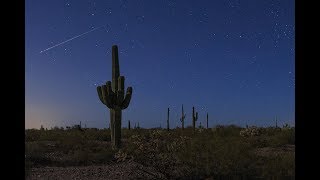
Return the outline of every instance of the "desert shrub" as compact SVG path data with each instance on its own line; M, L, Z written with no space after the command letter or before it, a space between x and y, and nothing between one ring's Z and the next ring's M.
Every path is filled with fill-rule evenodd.
M73 153L72 160L78 165L88 165L89 156L89 152L85 149L78 149L80 150L75 150Z
M232 126L216 126L215 128L198 130L194 132L192 127L181 129L172 129L168 131L165 129L124 129L122 132L123 144L123 148L119 151L112 150L110 140L110 129L105 129L101 130L97 129L87 129L83 131L75 130L56 130L40 131L34 130L26 131L26 160L30 161L30 166L48 165L51 166L68 166L113 163L123 161L132 160L147 166L152 166L160 172L166 175L169 179L182 178L204 179L206 177L212 177L216 179L235 178L249 179L252 177L268 178L268 174L272 173L276 176L294 176L294 154L285 153L280 156L273 155L260 157L255 154L256 149L266 149L270 147L274 147L274 149L283 145L295 143L295 137L294 128L281 129L271 128L264 128L258 136L240 136L240 132L243 128ZM46 155L51 154L62 154L63 158L51 158ZM48 146L48 144L55 144Z
M25 155L26 161L30 162L29 165L35 165L48 164L52 162L47 158L46 159L45 155L48 151L48 150L44 145L44 144L36 142L29 142L25 144ZM30 163L33 162L35 163Z
M218 125L211 131L214 131L216 135L224 137L239 136L239 135L241 128L237 126L233 125L227 126Z
M201 138L191 139L186 145L183 149L178 155L179 158L189 166L192 167L192 174L219 177L217 176L231 175L235 175L239 176L239 174L248 175L250 170L247 170L246 166L249 166L252 159L250 155L249 150L251 148L250 144L241 141L240 137L234 137L224 138L219 135L212 135Z
M261 177L266 178L272 178L276 177L282 179L295 176L295 157L293 153L286 153L284 154L280 154L273 156L272 156L259 159L257 160L264 164L261 166L260 171L259 173Z
M93 159L91 159L92 163L97 164L102 164L107 163L113 160L114 152L114 151L110 149L111 150L100 151L95 153L91 153L90 157Z
M264 135L264 130L263 128L259 128L255 126L252 126L241 130L239 134L240 134L240 136L246 137L261 136L263 133Z
M75 134L71 134L60 140L58 142L58 148L64 152L64 153L68 153L69 151L73 151L81 149L86 145L86 141L82 136L78 136Z
M165 130L152 130L144 134L136 135L132 135L128 140L128 144L124 150L128 155L133 156L134 160L138 162L147 166L152 166L160 172L168 176L174 174L178 174L183 175L181 172L177 171L177 167L183 165L179 161L175 154L175 152L179 151L179 148L184 141L184 137L181 137L177 134L173 132L169 132Z
M140 129L129 129L131 130L126 129L122 129L122 138L127 139L131 137L132 135L136 134L136 132Z
M27 129L29 130L25 130L25 140L26 142L35 141L39 140L40 134L41 133L37 130L33 129Z
M245 141L251 145L253 149L254 148L261 148L269 146L269 141L271 140L267 140L270 138L266 136L261 135L263 136L244 137L243 140Z
M85 138L88 140L107 141L111 141L110 132L110 130L108 129L99 130L97 129L88 129L86 130L85 130L83 134L84 134Z
M295 143L295 130L293 129L285 129L287 130L282 130L275 134L276 135L270 136L270 138L269 145L274 147L275 146L279 146L287 144L291 144L294 145Z
M269 136L273 136L279 133L280 131L281 133L281 128L272 127L269 127L265 128L265 135Z

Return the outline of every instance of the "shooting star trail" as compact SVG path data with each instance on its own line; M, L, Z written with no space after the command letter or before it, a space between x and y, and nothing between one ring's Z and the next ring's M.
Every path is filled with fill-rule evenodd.
M46 49L41 51L40 53L42 53L56 47L68 42L72 40L82 36L98 29L104 26L99 26L101 27L98 27L86 32L71 38L65 41L55 45Z

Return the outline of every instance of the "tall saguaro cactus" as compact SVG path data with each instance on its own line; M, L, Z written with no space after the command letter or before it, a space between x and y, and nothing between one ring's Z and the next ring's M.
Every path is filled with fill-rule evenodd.
M128 120L128 130L132 129L131 128L130 120Z
M168 107L167 114L167 129L169 132L170 127L169 129L169 115L170 109Z
M183 103L182 106L182 114L180 120L182 124L182 131L184 128L184 122L186 115L185 113L184 115Z
M196 122L198 119L198 112L195 113L194 107L193 106L192 118L193 122L192 120L193 126L194 132L196 127Z
M120 76L119 62L118 53L118 48L115 44L112 47L112 82L107 81L105 85L99 86L97 88L99 98L103 104L107 106L110 110L110 120L111 138L112 144L114 148L119 148L121 145L121 124L122 110L128 108L132 95L132 87L128 87L125 96L124 91L124 83L125 79L124 76Z

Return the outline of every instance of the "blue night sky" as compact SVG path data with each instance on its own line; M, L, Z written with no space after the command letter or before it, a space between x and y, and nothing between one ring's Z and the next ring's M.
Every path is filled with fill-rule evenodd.
M42 125L48 128L55 126L72 126L81 122L89 127L104 128L109 127L109 109L101 103L98 97L96 87L111 79L111 46L117 44L119 49L120 72L125 78L125 88L133 86L133 95L129 107L123 111L122 125L126 128L128 119L133 124L139 122L141 127L149 128L161 126L165 128L167 108L170 107L170 127L180 126L181 105L183 104L186 115L186 126L191 125L192 105L199 113L199 121L205 125L205 114L209 112L209 126L220 124L252 125L265 126L275 125L276 116L280 125L287 123L294 125L295 116L295 35L294 0L288 0L129 0L54 0L28 0L24 3L26 7L25 22L25 81L26 85L25 100L25 128L38 128Z

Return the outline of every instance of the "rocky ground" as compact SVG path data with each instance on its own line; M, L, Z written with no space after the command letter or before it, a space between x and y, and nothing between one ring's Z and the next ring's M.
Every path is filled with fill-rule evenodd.
M93 166L71 167L50 167L36 168L32 168L30 174L26 179L29 180L73 180L105 180L110 179L114 180L147 179L167 179L164 175L156 171L155 169L147 167L132 161L126 161L128 162L123 162L107 165Z

